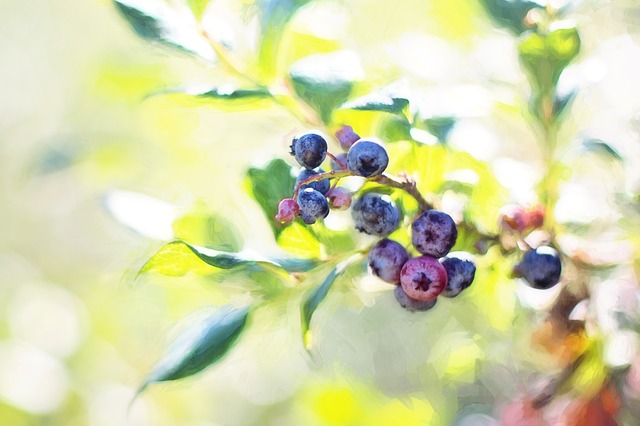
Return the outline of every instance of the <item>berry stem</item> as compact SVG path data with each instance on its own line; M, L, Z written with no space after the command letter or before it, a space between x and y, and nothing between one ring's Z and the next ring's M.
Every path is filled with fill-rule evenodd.
M381 184L389 187L401 189L408 193L418 202L420 213L433 209L433 207L422 195L418 190L415 182L407 179L403 182L397 181L386 175L381 175L371 179L371 180Z
M314 182L316 182L325 179L330 179L334 178L339 179L347 176L351 176L351 173L347 170L336 170L328 172L319 173L308 178L300 182L295 188L294 194L292 198L297 201L298 194L301 186Z
M336 156L331 153L327 151L327 156L329 157L337 163L343 170L347 170L347 165L342 163Z

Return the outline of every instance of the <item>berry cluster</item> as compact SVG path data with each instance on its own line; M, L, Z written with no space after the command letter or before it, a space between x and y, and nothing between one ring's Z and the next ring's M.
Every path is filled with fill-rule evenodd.
M363 193L353 201L352 215L357 231L383 238L369 250L368 260L371 272L386 282L397 285L395 295L401 306L411 311L431 309L435 304L437 296L455 297L473 282L476 267L467 253L452 253L447 255L454 245L458 234L456 225L451 217L442 211L426 210L412 224L412 244L420 256L412 257L402 244L386 238L399 227L401 216L399 209L388 195L371 191ZM284 199L280 202L276 218L283 223L292 222L298 215L306 225L328 216L330 208L345 209L351 205L351 193L345 188L331 185L329 179L347 176L359 176L369 179L379 179L389 163L388 153L381 144L360 138L350 126L344 126L335 134L341 146L346 152L335 156L328 152L326 139L316 133L306 133L293 139L291 146L291 154L302 167L297 178L293 197ZM320 166L328 155L331 159L331 172L325 172Z

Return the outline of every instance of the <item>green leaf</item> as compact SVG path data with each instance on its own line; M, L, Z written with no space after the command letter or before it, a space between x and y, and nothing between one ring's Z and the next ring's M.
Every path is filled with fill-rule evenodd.
M158 42L198 56L213 63L216 59L215 51L202 35L198 31L194 19L189 19L163 2L159 1L131 0L113 0L116 8L140 37L153 42Z
M189 211L173 222L173 232L176 238L187 242L191 244L227 251L236 252L242 249L243 243L242 235L236 227L228 220L212 211L203 203L196 203Z
M284 198L292 197L295 183L295 179L292 174L292 168L283 159L274 159L263 168L250 168L247 172L247 181L250 191L255 199L260 205L270 224L276 236L281 232L284 226L275 219L279 202Z
M321 248L320 243L308 227L297 222L293 222L283 229L277 238L277 244L289 253L307 258L319 258L321 254Z
M402 116L404 117L410 101L404 97L395 95L385 90L381 90L352 100L340 106L341 109L351 109L365 111L374 111L385 112Z
M505 28L515 34L520 34L528 29L524 24L524 20L528 12L534 8L540 8L539 4L533 1L527 0L480 0L490 16L496 24Z
M201 101L208 106L213 106L223 110L240 110L244 111L248 108L255 109L272 105L273 97L268 88L261 86L239 88L231 84L227 84L216 87L205 86L203 87L187 87L166 89L158 90L146 96L151 97L161 95L185 95L190 101L197 100Z
M227 305L219 310L191 324L181 332L158 363L154 367L139 389L138 393L142 392L150 383L175 380L191 376L203 370L222 358L231 348L244 329L246 325L250 309L246 307L236 308Z
M592 138L583 141L582 146L585 151L596 154L601 157L608 160L613 160L623 162L624 160L621 154L613 147L609 144L599 139Z
M296 95L314 109L318 114L323 123L327 124L331 122L331 117L335 109L348 99L355 81L360 78L361 72L359 61L351 52L341 51L324 54L311 55L293 64L290 71L290 78Z
M201 20L202 17L209 3L209 0L187 0L187 2L191 10L195 17L198 21Z
M427 131L438 139L439 143L446 143L448 140L450 134L454 127L456 123L456 118L449 116L443 116L439 117L433 117L422 120L422 122Z
M411 125L406 118L393 115L388 115L379 122L377 129L377 133L381 139L387 142L408 141L412 139L411 132Z
M260 39L259 64L265 78L268 80L275 76L277 60L278 60L278 51L282 37L289 21L297 11L311 0L257 0L256 3L258 7L261 33Z

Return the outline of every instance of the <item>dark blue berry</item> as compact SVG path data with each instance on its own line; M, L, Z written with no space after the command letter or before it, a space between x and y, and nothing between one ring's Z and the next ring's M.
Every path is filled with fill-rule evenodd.
M457 228L452 218L447 214L441 211L429 210L417 218L412 225L412 242L417 251L423 254L438 258L447 254L455 244L457 237Z
M470 256L466 253L460 252L451 253L446 257L440 260L446 271L448 278L448 282L441 295L449 298L456 297L458 294L471 285L475 276L476 267Z
M325 196L321 193L311 188L307 188L307 189L300 191L298 195L297 200L300 210L300 216L305 224L312 224L316 222L316 220L325 218L329 213L329 205Z
M372 273L388 283L395 284L399 284L400 280L400 272L403 266L409 259L409 255L406 250L402 245L395 241L387 239L382 239L369 251L368 258L368 263Z
M546 246L542 246L526 253L521 261L516 268L516 272L527 281L530 286L537 289L548 289L559 283L562 267L561 262L557 252L553 248Z
M347 154L347 164L349 171L358 176L369 177L377 176L383 173L387 166L389 159L386 150L379 144L371 141L363 140L359 140L352 145Z
M330 187L330 182L328 178L326 178L319 181L309 183L301 186L299 190L303 190L307 188L311 188L316 190L324 195L329 191ZM326 172L322 169L312 170L303 168L298 175L296 181L296 186L301 182L315 175Z
M409 297L404 290L402 286L397 286L394 291L395 296L397 300L401 306L409 311L425 311L431 309L435 306L437 302L437 298L432 299L427 301L418 301Z
M321 165L325 158L327 153L327 141L321 136L314 133L308 133L301 136L294 138L290 147L291 151L290 154L294 156L297 162L302 166L308 169L313 169Z
M393 232L398 226L400 219L400 212L396 206L387 195L369 192L365 194L356 200L352 209L352 216L355 222L356 229L370 235L386 236Z

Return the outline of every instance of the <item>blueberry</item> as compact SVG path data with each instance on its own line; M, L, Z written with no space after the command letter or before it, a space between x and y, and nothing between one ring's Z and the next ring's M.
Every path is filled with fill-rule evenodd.
M409 255L404 247L397 242L389 239L382 239L369 251L368 258L368 263L372 273L388 283L397 284L400 282L400 272L403 266L409 259Z
M409 311L425 311L430 309L434 307L437 302L437 298L425 301L418 301L409 297L403 289L402 286L397 286L394 291L395 296L397 300L401 306Z
M335 187L327 194L327 198L330 204L331 208L339 210L346 210L351 204L352 199L351 192L347 189L343 187Z
M290 154L294 156L297 162L302 166L308 169L313 169L321 165L325 158L327 153L327 142L323 137L315 133L307 133L295 138L294 138L290 147L291 151Z
M316 190L324 195L329 191L330 187L330 182L328 178L326 178L319 181L312 182L301 186L299 190L303 190L307 188L311 188ZM301 182L311 177L326 172L320 168L316 170L312 170L303 168L298 175L296 181L296 186Z
M297 201L300 209L300 216L305 224L311 224L315 223L317 219L324 219L329 213L329 206L325 196L321 193L311 188L308 188L300 192L299 192Z
M447 214L441 211L429 210L417 218L412 225L412 242L417 251L423 254L435 257L441 257L447 254L455 244L457 237L457 228L452 218Z
M296 201L290 198L286 198L281 200L278 207L278 212L275 218L282 223L288 223L294 220L298 216L300 212L299 207Z
M447 273L444 267L435 258L428 256L420 256L408 260L401 269L400 282L405 293L412 299L423 302L435 299L444 289L447 284Z
M562 267L561 262L557 252L553 248L546 246L542 246L526 253L521 261L516 267L515 272L525 279L531 287L538 289L548 289L559 283Z
M355 222L355 227L361 232L372 235L385 236L393 232L398 226L400 219L400 213L396 206L387 195L369 192L365 194L355 201L352 211L352 216Z
M357 141L360 139L360 136L354 132L352 127L347 125L343 125L335 134L336 137L340 143L341 147L346 151Z
M386 150L380 144L370 141L364 140L360 140L353 144L349 150L347 156L347 165L349 170L355 175L366 177L372 177L382 174L387 167L389 159Z
M476 268L469 254L462 252L455 252L440 260L447 273L448 278L448 282L442 293L443 296L448 297L456 297L458 294L471 285L475 276Z

